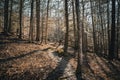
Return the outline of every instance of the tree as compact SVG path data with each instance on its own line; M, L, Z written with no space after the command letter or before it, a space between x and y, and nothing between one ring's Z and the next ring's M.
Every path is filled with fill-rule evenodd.
M98 7L99 5L99 11L100 21L100 25L102 29L101 32L101 50L100 48L101 52L105 52L105 49L104 51L105 47L104 44L105 46L104 39L105 41L104 36L104 29L103 16L102 10L103 8L102 9L101 4L100 0L99 0L98 4L99 2Z
M30 29L29 34L30 42L33 42L33 31L34 23L33 25L34 21L33 18L34 10L33 12L34 4L34 0L31 0L31 10L30 23Z
M112 18L111 31L111 39L109 49L109 59L112 60L114 59L115 55L115 27L116 29L115 22L115 10L116 12L115 3L117 1L113 0L112 1L112 16L111 20Z
M82 44L83 46L82 41L82 26L80 29L80 11L79 6L80 8L79 0L75 0L76 10L76 14L77 28L77 32L78 40L77 38L78 46L77 44L78 48L78 55L77 59L78 61L77 62L79 63L77 63L76 76L78 80L82 80L82 76L81 67L82 62L80 60L80 54L82 54L83 53L82 48Z
M45 45L47 42L47 38L48 34L47 36L48 32L48 21L49 13L48 15L49 11L49 8L50 0L48 0L47 3L47 13L46 18L46 22L45 35Z
M36 41L40 41L40 0L36 0Z
M94 21L93 8L92 1L90 0L90 4L91 12L92 21L93 31L93 43L94 51L92 52L96 52L96 41L95 28Z
M23 10L23 0L20 0L20 10L19 11L20 21L19 25L20 23L20 27L19 38L22 39L22 24L23 26L22 22Z
M44 31L43 32L44 20L43 22L44 18L43 9L42 11L41 15L42 13L41 25L41 44L43 41L43 37L44 33L43 35Z
M119 55L118 57L119 53L119 46L120 48L119 43L119 38L120 34L119 36L120 32L119 34L120 28L120 21L119 23L120 19L120 1L118 1L118 5L117 14L118 18L117 16L117 37L116 35L117 41L116 42L117 46L116 44L117 49L116 54L116 58L119 58Z
M11 0L10 9L10 14L9 21L9 25L8 32L11 33L11 29L12 23L11 25L12 21L12 19L11 21L12 17L13 7L12 9L13 5L13 0Z
M73 18L73 22L74 34L74 46L76 50L77 44L76 38L77 40L76 35L76 29L75 16L75 6L74 5L75 1L73 0L72 1L72 8Z
M67 53L68 45L68 35L69 37L68 33L69 35L68 29L69 31L69 27L68 14L68 0L65 0L64 4L65 2L65 28L66 26L65 36L64 49L64 53Z
M84 32L85 34L84 27L84 17L85 19L84 14L84 1L82 0L82 44L83 47L82 46L83 54L86 50L86 46L84 45L83 44L87 43L86 42L85 40L85 36Z
M110 24L109 15L109 0L107 0L107 28L108 40L108 49L109 49L110 44L110 32L109 27L110 29L109 24ZM108 50L108 52L110 51Z
M7 34L8 34L8 14L9 4L9 0L5 0L4 3L4 33Z

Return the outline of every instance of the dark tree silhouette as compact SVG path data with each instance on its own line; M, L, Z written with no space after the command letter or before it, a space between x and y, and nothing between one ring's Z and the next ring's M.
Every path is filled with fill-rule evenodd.
M68 0L65 0L64 4L65 2L65 28L66 26L65 36L64 49L64 53L67 53L68 45L68 35L69 37L68 33L69 35L68 29L69 31L69 27L68 16Z
M7 34L8 34L8 16L9 4L9 0L5 0L4 3L4 33Z
M23 26L22 22L23 10L23 0L20 0L20 10L19 11L20 21L19 25L20 23L20 29L19 38L22 39L22 24Z
M36 41L40 41L40 0L36 0Z
M111 39L109 49L109 59L112 60L115 56L115 27L116 29L115 24L115 9L116 11L115 4L115 0L112 0L112 16L111 20L112 18L111 31Z
M34 4L34 0L32 0L31 3L31 11L30 24L30 29L29 34L30 42L33 42L33 29L34 25L33 22L34 22L33 18L34 10L33 12Z

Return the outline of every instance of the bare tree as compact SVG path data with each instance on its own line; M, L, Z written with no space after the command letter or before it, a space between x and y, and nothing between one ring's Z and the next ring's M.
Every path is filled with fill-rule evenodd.
M78 80L82 80L82 76L81 67L82 62L80 60L80 53L82 56L83 51L82 53L82 44L83 46L82 41L82 27L80 27L80 11L79 6L80 8L79 0L75 0L76 10L76 14L77 28L77 32L78 40L77 38L78 46L77 44L78 48L78 54L77 61L78 59L77 64L78 62L76 72L76 76Z
M4 3L4 33L7 34L8 34L8 14L9 4L9 0L5 0Z
M69 31L69 27L68 14L68 0L65 0L64 4L65 2L65 28L66 26L65 36L64 49L64 53L67 53L68 45L68 35L69 37L68 33L69 35L68 29Z
M96 41L95 28L94 21L93 8L92 1L90 0L90 4L91 12L92 21L93 31L93 42L94 52L96 52Z
M19 38L22 39L22 27L23 23L22 22L23 10L23 0L20 0L20 10L19 11L20 21L19 25L20 23L20 27Z
M47 13L46 18L46 22L45 35L45 45L47 42L48 30L48 21L49 13L48 15L49 11L49 8L50 0L48 0L47 3Z
M40 41L40 0L36 0L36 41Z
M73 19L73 23L74 35L74 44L75 50L77 46L76 35L76 29L75 16L75 2L76 1L72 0L72 7Z
M115 3L117 1L113 0L112 1L112 16L111 20L112 18L111 31L111 39L109 47L109 58L110 60L114 59L115 55L115 27L116 29L115 22L115 10L116 12Z
M120 38L119 40L120 32L120 1L118 1L118 5L117 14L118 18L117 16L117 36L116 37L117 39L116 44L117 42L116 48L117 46L116 57L117 58L119 58L119 49L120 45L119 47L119 42Z
M34 23L33 17L34 11L33 13L34 4L34 0L31 0L31 10L30 23L30 29L29 34L30 42L33 42L33 26L34 28L33 21Z
M13 5L13 0L11 0L10 7L10 12L9 21L9 25L8 32L11 33L11 29L12 25L11 22L12 24L12 17L13 7L12 9Z

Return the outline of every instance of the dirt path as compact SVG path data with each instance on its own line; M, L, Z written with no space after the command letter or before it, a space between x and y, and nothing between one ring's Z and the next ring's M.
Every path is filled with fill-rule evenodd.
M67 57L58 57L58 54L54 52L51 50L50 50L48 51L49 55L53 60L54 61L58 63L56 67L53 71L49 73L47 79L50 80L54 80L63 79L72 80L76 80L75 73L75 71L69 61L71 59Z

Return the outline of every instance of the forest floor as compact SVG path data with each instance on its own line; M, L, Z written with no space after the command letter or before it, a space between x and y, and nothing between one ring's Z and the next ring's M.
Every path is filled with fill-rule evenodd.
M73 55L74 53L73 49L71 48L68 49L69 55L63 56L59 56L60 54L56 52L58 48L60 48L63 46L59 46L56 50L56 45L52 43L46 44L40 44L42 45L35 43L28 43L28 41L23 40L19 40L15 38L6 38L1 36L0 39L0 80L80 80L76 78L75 73L77 65L77 60L75 56ZM82 68L82 76L84 80L120 80L120 62L116 60L110 61L109 61L103 57L92 53L86 53L83 55Z

